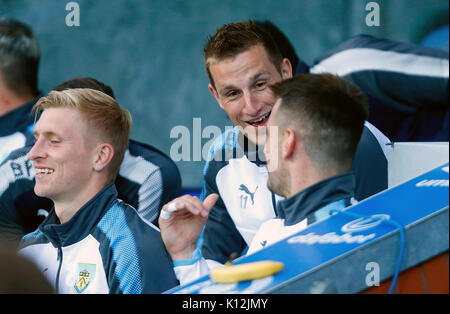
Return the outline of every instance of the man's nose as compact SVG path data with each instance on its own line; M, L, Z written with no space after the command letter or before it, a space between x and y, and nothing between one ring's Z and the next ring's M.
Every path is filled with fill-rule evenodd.
M261 110L263 106L262 102L259 99L256 94L249 91L245 91L244 94L244 102L245 100L244 110L245 114L254 116L258 114Z
M44 158L46 155L44 150L43 143L44 142L42 139L38 139L34 144L28 154L28 158L33 161L40 158Z

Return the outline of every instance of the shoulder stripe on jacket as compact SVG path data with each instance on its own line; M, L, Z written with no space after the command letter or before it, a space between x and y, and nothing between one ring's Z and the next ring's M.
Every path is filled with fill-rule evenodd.
M116 265L115 273L120 283L120 289L123 294L138 294L142 293L142 283L140 273L140 266L136 243L133 234L128 225L126 220L125 213L118 203L115 203L107 212L99 222L98 226L110 242L110 244L113 254L113 258ZM124 254L128 255L128 257L124 258Z
M341 76L345 76L351 73L370 70L392 72L402 73L408 75L413 75L437 77L449 77L449 60L447 59L404 53L400 53L393 51L385 51L376 49L360 48L350 49L339 52L322 61L310 69L312 73L330 72Z

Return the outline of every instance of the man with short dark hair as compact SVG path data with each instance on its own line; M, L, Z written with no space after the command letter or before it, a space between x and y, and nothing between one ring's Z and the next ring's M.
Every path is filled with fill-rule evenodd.
M336 76L329 74L303 74L270 86L276 100L268 123L265 150L269 170L268 187L271 191L287 198L278 202L276 209L277 217L264 223L256 234L248 251L249 254L303 229L310 224L328 217L332 210L341 210L357 202L354 198L355 182L351 169L356 150L364 127L364 122L368 115L368 107L365 95L354 85ZM269 133L275 130L277 131L275 137Z
M40 57L40 50L38 41L30 27L16 20L4 16L0 18L0 162L13 150L32 143L32 130L33 118L30 114L30 110L39 97L38 84L38 73Z
M265 140L265 131L275 100L269 86L292 76L292 68L289 59L283 57L273 39L263 28L251 21L224 24L209 38L204 49L204 61L210 81L208 88L226 114L236 127L223 133L211 146L204 170L202 199L211 194L221 195L212 209L205 227L202 244L202 253L204 257L225 263L233 252L240 256L250 244L261 224L275 216L276 202L283 198L267 189L267 169L262 150ZM352 166L357 184L355 199L360 200L379 192L387 187L387 160L384 150L384 144L389 140L373 126L366 122L361 140Z
M351 168L368 112L366 98L357 87L336 76L329 74L306 74L279 82L270 87L274 94L276 101L267 125L264 150L266 155L269 172L267 185L270 190L286 198L278 202L276 209L276 218L265 221L253 237L247 253L252 253L305 228L310 224L328 217L333 210L341 210L354 203L355 182ZM217 198L218 194L211 194L202 202L196 198L187 195L176 199L164 206L160 219L162 237L168 251L175 263L175 270L178 280L183 284L208 273L209 269L218 266L217 261L207 260L195 253L195 244ZM189 256L194 256L189 264L183 261Z
M121 108L113 98L99 91L85 88L77 88L61 91L52 91L35 104L36 115L43 111L34 128L35 143L28 154L36 173L35 194L53 200L54 207L36 231L25 236L21 243L19 252L33 261L43 271L58 293L123 293L127 294L160 293L174 286L177 282L171 267L171 261L165 250L158 229L146 221L130 206L117 198L117 193L114 183L127 147L131 128L131 114L125 109Z

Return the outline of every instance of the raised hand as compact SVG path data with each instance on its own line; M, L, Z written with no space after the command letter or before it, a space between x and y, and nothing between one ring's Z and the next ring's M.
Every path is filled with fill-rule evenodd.
M207 220L210 211L212 207L218 199L218 194L210 194L202 203L198 197L187 195L177 198L168 203L163 206L159 220L159 224L162 238L168 252L174 261L185 259L190 259L196 248L196 243Z

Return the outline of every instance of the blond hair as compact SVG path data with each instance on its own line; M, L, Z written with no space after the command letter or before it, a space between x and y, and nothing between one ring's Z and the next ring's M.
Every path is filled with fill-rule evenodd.
M85 118L89 128L96 130L100 140L112 145L114 149L114 154L109 166L111 175L116 178L126 150L128 146L131 129L132 119L128 110L120 107L115 99L97 90L86 88L75 88L61 91L52 91L45 97L40 98L33 108L35 112L35 120L38 114L46 109L53 108L68 108L77 109Z

